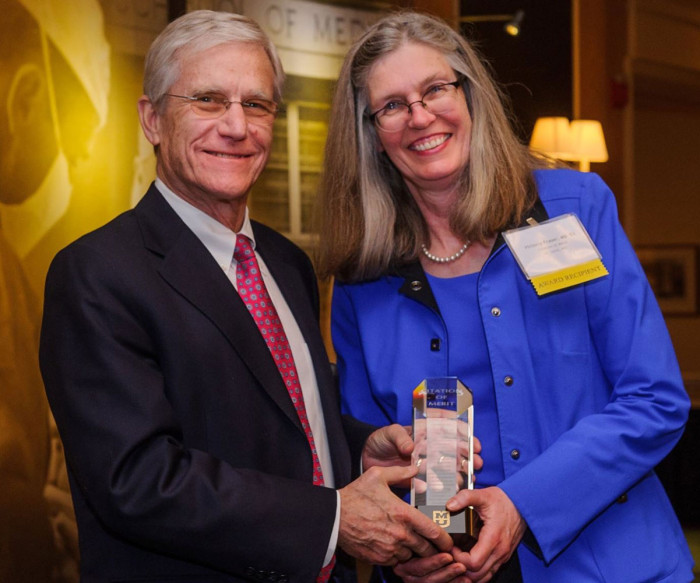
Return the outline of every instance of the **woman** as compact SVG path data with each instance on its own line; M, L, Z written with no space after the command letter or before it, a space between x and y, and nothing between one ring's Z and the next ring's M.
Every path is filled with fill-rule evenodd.
M484 522L478 542L469 553L457 549L429 560L409 562L395 569L407 581L430 571L432 580L488 581L506 563L494 580L501 581L520 566L524 582L599 581L692 581L692 560L681 529L653 468L679 440L690 407L665 323L634 252L618 222L614 195L596 175L564 169L545 169L514 136L493 80L470 44L442 22L428 16L406 12L388 16L369 29L349 51L340 75L333 106L320 199L323 217L320 272L337 277L331 314L344 411L373 424L411 423L411 392L425 377L458 376L474 393L476 431L482 443L483 469L477 473L477 490L462 490L447 507L475 506ZM557 217L576 216L596 247L609 274L540 296L515 259L522 250L505 244L503 232L530 224L544 232Z

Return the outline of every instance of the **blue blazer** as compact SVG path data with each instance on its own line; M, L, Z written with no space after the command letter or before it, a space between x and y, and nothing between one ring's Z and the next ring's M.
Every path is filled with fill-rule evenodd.
M323 562L336 514L336 490L312 485L312 459L304 432L266 344L234 288L209 253L153 186L136 207L58 253L48 273L40 355L46 389L65 447L79 529L83 582L132 581L313 581ZM344 428L358 449L367 433L349 420L341 421L338 398L318 326L318 295L314 273L306 255L282 236L257 223L253 225L259 250L298 321L314 363L338 488L350 480L351 457Z
M638 260L619 223L614 196L598 176L565 170L543 170L535 173L541 202L532 211L537 221L573 212L579 217L601 253L609 276L539 298L500 236L478 277L478 300L496 397L505 480L499 485L513 501L530 528L518 551L525 583L691 581L693 562L680 526L653 468L672 448L681 435L690 408L666 325ZM411 424L411 390L425 377L450 375L445 325L422 268L417 264L370 282L335 285L331 328L338 362L344 411L377 425L393 422ZM441 339L441 350L430 350L433 338ZM478 410L474 423L478 436Z

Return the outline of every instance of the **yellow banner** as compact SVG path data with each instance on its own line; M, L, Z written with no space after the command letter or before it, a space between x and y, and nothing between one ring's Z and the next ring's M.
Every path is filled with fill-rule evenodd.
M600 259L595 260L532 278L531 282L533 285L537 294L542 295L570 287L608 275L608 272Z

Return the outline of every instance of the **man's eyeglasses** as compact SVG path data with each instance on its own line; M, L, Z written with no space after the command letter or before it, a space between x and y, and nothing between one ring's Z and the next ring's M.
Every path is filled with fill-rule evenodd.
M380 109L369 115L369 119L373 121L381 130L388 132L396 132L404 129L410 121L412 114L412 107L417 104L421 104L425 110L434 115L440 115L451 110L456 103L455 98L462 82L458 80L453 82L433 85L425 92L420 100L409 103L402 101L391 101Z
M196 115L203 118L212 119L220 117L229 109L231 105L237 103L241 105L243 112L247 119L254 120L259 123L272 123L279 111L278 105L274 102L266 99L252 98L241 101L234 101L227 99L224 95L216 93L207 93L195 96L187 96L171 94L167 93L166 96L185 100L189 101L191 108Z

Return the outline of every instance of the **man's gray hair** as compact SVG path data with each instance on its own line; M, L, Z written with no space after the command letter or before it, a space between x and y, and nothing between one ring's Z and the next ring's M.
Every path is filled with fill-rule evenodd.
M204 10L198 10L189 13L171 22L161 33L152 44L146 57L144 75L144 92L156 107L178 78L180 73L180 63L183 55L192 55L221 44L232 42L240 42L256 44L264 49L270 60L274 73L274 100L279 103L282 97L282 89L284 82L284 72L274 44L255 21L245 16L233 13Z

